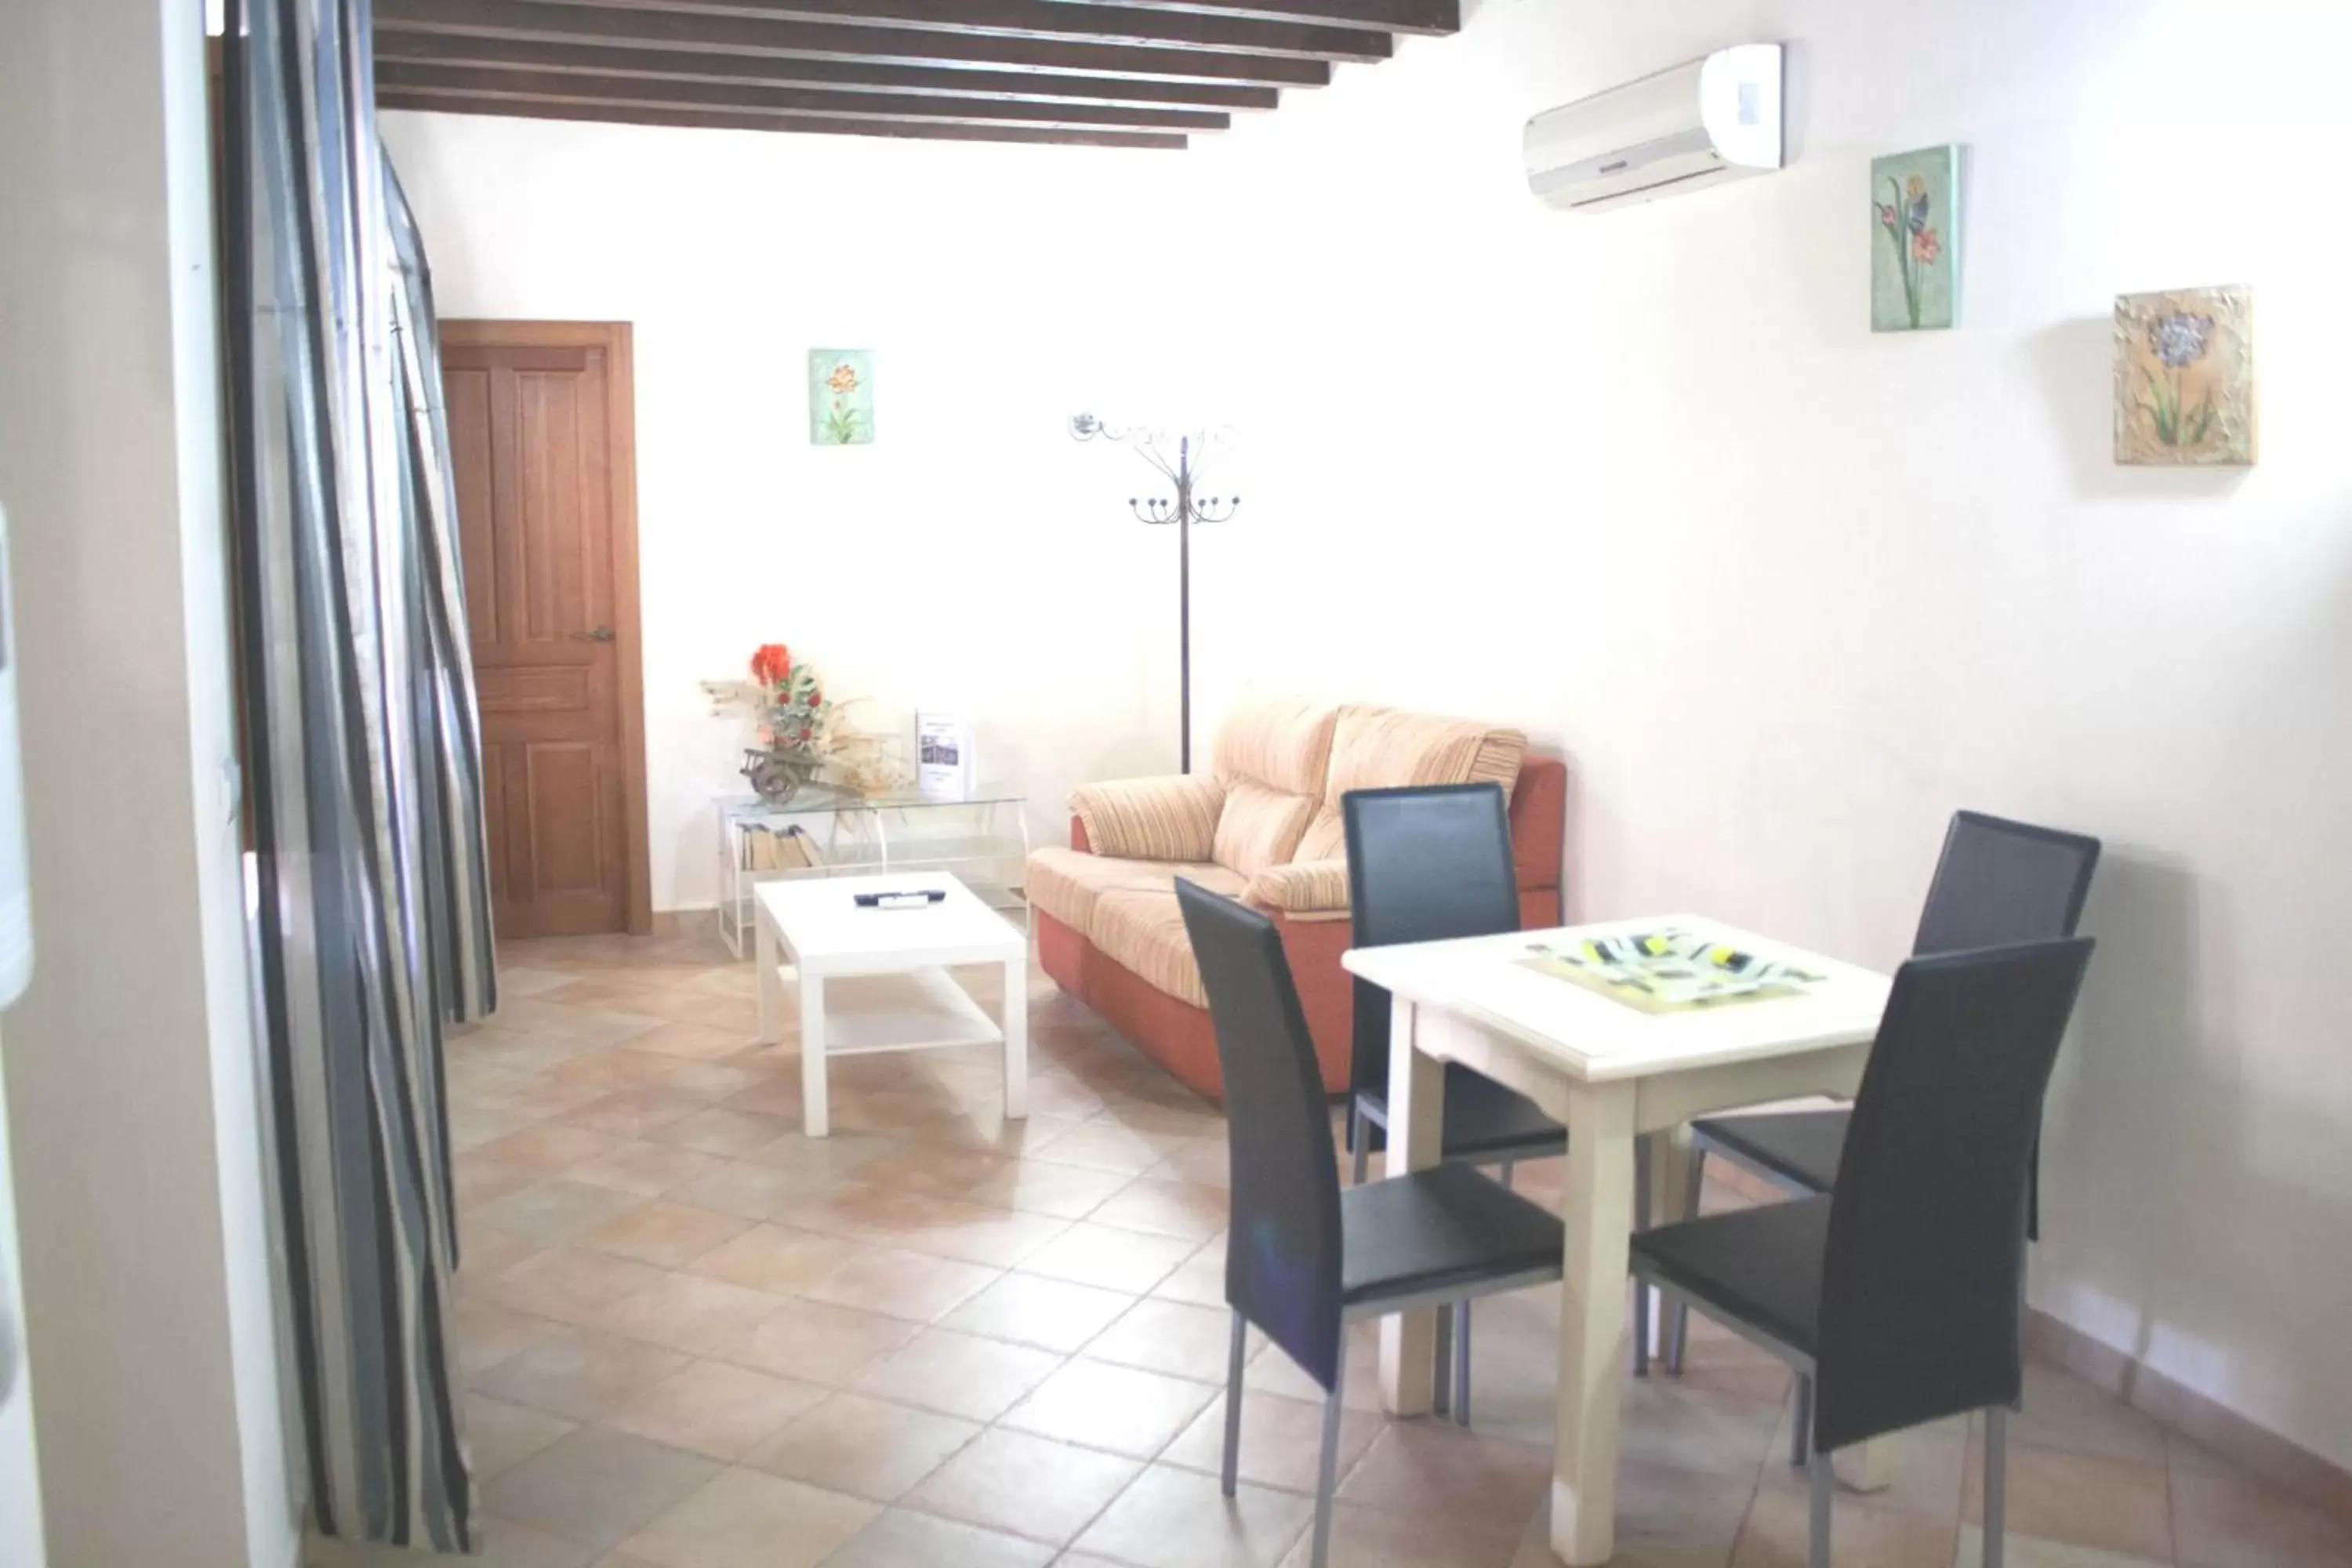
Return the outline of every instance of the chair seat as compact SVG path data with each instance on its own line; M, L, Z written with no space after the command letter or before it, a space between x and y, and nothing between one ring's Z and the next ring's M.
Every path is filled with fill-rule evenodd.
M1706 1118L1693 1122L1693 1132L1717 1144L1736 1157L1779 1178L1783 1184L1822 1194L1834 1187L1851 1115L1849 1109L1842 1108L1784 1113L1759 1113Z
M1340 1194L1342 1227L1341 1300L1350 1309L1373 1306L1383 1301L1448 1292L1474 1295L1480 1283L1545 1273L1557 1279L1563 1265L1564 1232L1559 1219L1465 1164L1454 1164L1343 1189Z
M1488 1078L1455 1062L1445 1067L1445 1108L1442 1159L1487 1163L1503 1158L1536 1160L1565 1152L1567 1130L1545 1115L1531 1100ZM1374 1124L1385 1131L1389 1113L1385 1096L1362 1089L1357 1100ZM1375 1150L1384 1147L1384 1137L1372 1142Z
M1770 1205L1656 1227L1634 1235L1630 1240L1636 1265L1653 1279L1682 1292L1720 1315L1743 1321L1807 1357L1815 1353L1831 1198L1824 1196Z

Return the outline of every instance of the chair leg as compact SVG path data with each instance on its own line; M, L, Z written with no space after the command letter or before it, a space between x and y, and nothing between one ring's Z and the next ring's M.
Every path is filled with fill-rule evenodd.
M1634 1280L1633 1310L1633 1371L1635 1377L1646 1377L1650 1370L1652 1343L1653 1290L1645 1281ZM1647 1230L1654 1221L1651 1169L1651 1134L1641 1134L1634 1139L1634 1211L1633 1225L1634 1231Z
M1454 1342L1453 1413L1457 1425L1466 1428L1470 1424L1471 1356L1471 1303L1465 1300L1455 1305L1453 1310L1457 1320Z
M1834 1474L1829 1456L1816 1453L1811 1462L1810 1536L1809 1557L1810 1568L1832 1568L1832 1533Z
M2002 1568L2005 1542L2005 1459L2007 1409L1997 1405L1985 1410L1982 1568Z
M1803 1468L1808 1462L1812 1415L1813 1382L1809 1376L1800 1376L1797 1384L1795 1407L1793 1414L1790 1462L1792 1468Z
M1677 1301L1668 1308L1666 1362L1669 1371L1677 1376L1683 1372L1688 1331L1689 1310L1687 1305ZM1682 1219L1688 1220L1698 1216L1706 1152L1704 1146L1694 1141L1687 1152L1685 1201Z
M1514 1185L1515 1169L1516 1162L1506 1160L1499 1164L1499 1184L1507 1190L1512 1190Z
M1451 1368L1455 1323L1453 1309L1446 1308L1437 1310L1434 1334L1432 1414L1447 1415L1452 1407Z
M1357 1109L1351 1104L1349 1114L1350 1147L1352 1161L1351 1185L1363 1185L1367 1179L1370 1147L1369 1124Z
M1244 1357L1247 1326L1241 1312L1233 1312L1229 1375L1226 1392L1226 1417L1221 1487L1228 1499L1236 1495L1238 1454L1241 1429Z
M1324 1418L1309 1568L1327 1568L1338 1451L1343 1405L1346 1365L1346 1337L1343 1332L1335 1362L1333 1384L1328 1396Z

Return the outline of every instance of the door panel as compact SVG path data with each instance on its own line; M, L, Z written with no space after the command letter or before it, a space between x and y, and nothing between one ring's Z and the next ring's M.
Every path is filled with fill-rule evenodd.
M628 927L632 873L630 790L643 788L625 754L625 688L635 689L635 638L620 637L619 574L635 574L616 536L614 438L616 391L606 348L593 343L487 342L498 323L473 323L445 348L445 376L466 568L467 605L484 734L495 912L499 934L510 937L617 931Z

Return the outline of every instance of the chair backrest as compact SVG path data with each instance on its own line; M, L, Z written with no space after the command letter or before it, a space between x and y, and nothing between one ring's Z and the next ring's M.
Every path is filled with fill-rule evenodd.
M1818 1331L1814 1440L1822 1451L1968 1410L2014 1402L2021 1393L2021 1297L2027 1173L2048 1080L2094 942L2085 937L1913 958L1898 972L1853 1109L1829 1216Z
M1318 1060L1279 934L1270 919L1181 878L1175 888L1208 998L1225 1089L1230 1155L1230 1215L1226 1268L1227 1300L1328 1390L1338 1375L1341 1327L1341 1238L1336 1150Z
M2074 934L2102 848L2098 839L1962 810L1954 815L1924 907L1913 950L1917 954L1971 950L2021 942L2035 942Z
M1506 795L1499 785L1488 783L1349 791L1342 801L1355 947L1364 947L1495 934L1519 929L1520 913ZM1386 991L1358 978L1355 997L1351 1089L1386 1093L1390 1048L1390 1005Z

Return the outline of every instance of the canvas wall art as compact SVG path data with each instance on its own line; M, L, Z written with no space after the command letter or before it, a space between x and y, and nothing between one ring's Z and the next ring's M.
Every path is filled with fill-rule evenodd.
M1872 324L1874 331L1899 331L1951 328L1956 323L1959 291L1960 240L1958 206L1960 151L1957 145L1945 145L1875 159L1872 165L1873 245Z
M875 438L875 404L871 350L812 349L809 353L809 405L812 443L818 446L844 446L871 444Z
M2251 466L2256 461L2258 442L2256 384L2252 354L2251 289L2222 286L2120 296L2116 303L2116 462L2126 465Z

